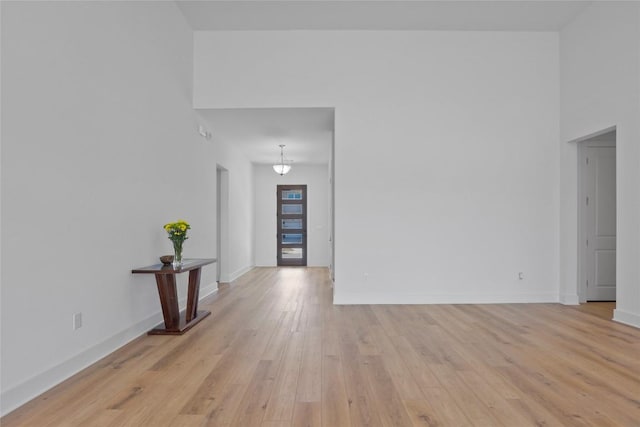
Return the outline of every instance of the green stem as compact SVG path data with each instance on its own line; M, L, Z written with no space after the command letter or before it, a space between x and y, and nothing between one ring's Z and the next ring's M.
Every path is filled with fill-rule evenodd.
M183 241L173 240L174 254L174 261L178 262L178 263L182 261L182 259Z

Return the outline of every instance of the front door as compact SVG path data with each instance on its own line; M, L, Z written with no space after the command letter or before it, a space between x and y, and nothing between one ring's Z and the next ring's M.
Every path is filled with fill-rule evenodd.
M584 257L583 278L586 289L586 301L616 301L616 151L615 146L586 146L582 151L582 182L583 194L580 202L583 206L583 218L582 241Z
M277 266L307 266L307 185L277 185Z

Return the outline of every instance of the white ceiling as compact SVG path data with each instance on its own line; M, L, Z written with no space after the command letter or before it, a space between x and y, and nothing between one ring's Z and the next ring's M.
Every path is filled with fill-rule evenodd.
M474 0L470 1L448 0L443 1L361 0L294 0L282 1L260 0L249 1L239 0L228 1L212 0L189 1L177 0L178 5L193 29L206 31L225 30L456 30L537 31L558 31L589 5L590 1L562 1L558 0L534 1L507 0L497 1Z
M294 0L282 1L260 0L249 1L239 0L228 1L210 0L189 1L177 0L178 6L193 29L205 31L228 30L451 30L459 31L478 30L513 31L558 31L592 2L586 1L521 1L517 0L485 1L481 0L469 1L450 0L446 1L356 0ZM227 142L236 146L254 163L273 163L279 156L279 144L286 144L285 155L296 163L328 163L333 127L333 110L320 108L290 109L235 109L199 110L214 139Z
M297 164L327 164L329 160L334 122L334 110L329 108L266 108L264 109L204 109L198 110L214 140L226 142L239 148L249 160L255 163L273 164L279 157L279 144L285 144L285 157Z

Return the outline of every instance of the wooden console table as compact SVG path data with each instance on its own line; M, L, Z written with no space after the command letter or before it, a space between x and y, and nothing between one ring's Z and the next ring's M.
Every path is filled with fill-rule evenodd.
M181 335L205 318L210 315L211 311L198 311L199 286L202 266L216 262L216 259L185 259L181 267L175 268L171 265L157 264L131 270L136 274L155 274L164 320L165 328L157 328L148 332L149 335ZM189 271L187 305L184 318L180 317L175 275Z

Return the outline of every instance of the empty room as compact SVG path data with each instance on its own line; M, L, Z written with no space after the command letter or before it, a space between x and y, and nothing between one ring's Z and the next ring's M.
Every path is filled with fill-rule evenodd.
M640 426L640 1L418 1L387 0L17 1L0 1L1 106L0 425L9 426L238 426L243 427L342 426Z

